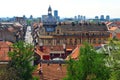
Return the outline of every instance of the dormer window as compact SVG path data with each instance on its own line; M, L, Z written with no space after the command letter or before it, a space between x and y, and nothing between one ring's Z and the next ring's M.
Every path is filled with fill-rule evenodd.
M57 30L57 34L61 33L59 32L61 31Z
M47 35L50 35L50 33L47 33Z

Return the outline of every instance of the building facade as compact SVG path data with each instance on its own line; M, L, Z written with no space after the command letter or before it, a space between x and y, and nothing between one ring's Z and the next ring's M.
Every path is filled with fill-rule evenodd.
M102 44L106 42L110 36L110 34L107 27L104 23L96 23L82 22L77 23L73 22L70 23L66 22L61 22L57 23L56 19L52 16L52 10L50 6L48 9L48 14L47 18L43 22L43 27L42 25L39 29L38 36L38 43L40 47L40 50L44 52L45 49L49 51L50 58L52 59L56 57L60 57L64 58L72 52L76 47L76 46L81 45L86 41L87 42L94 45L98 45Z
M40 38L41 43L43 43L43 45L50 46L59 46L65 44L71 46L73 46L81 44L86 41L91 44L100 44L105 43L108 38L109 38L110 34L105 24L100 24L102 23L97 24L85 23L80 23L78 24L72 23L70 24L65 24L57 25L57 27L55 27L53 31L49 32L50 31L46 31L44 26L41 28L40 33L39 40Z
M12 23L13 22L1 22L0 25L0 40L4 41L17 42L15 41L19 40L23 38L23 31L21 29L23 26L20 24L16 22Z

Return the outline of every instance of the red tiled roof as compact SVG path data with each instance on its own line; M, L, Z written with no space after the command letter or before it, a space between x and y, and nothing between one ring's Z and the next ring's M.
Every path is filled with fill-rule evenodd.
M79 45L73 50L71 54L67 56L66 60L69 60L69 56L70 57L73 59L77 59L79 55L80 51L80 48L82 45L83 44ZM92 46L100 46L102 44L95 44Z
M70 55L67 56L66 60L69 60L69 56L70 57L73 59L77 59L79 55L80 47L81 46L77 46Z
M38 64L38 67L36 71L35 71L33 75L37 76L38 74L40 77L40 79L43 80L59 80L63 79L66 75L67 70L66 72L66 66L63 64L61 64L61 66L58 64L48 64L50 65L46 64L42 64L41 68ZM40 72L37 72L41 69L42 70L42 74L40 76L39 73Z
M0 41L0 61L9 61L10 59L8 56L9 48L12 43L10 42L8 42Z
M116 36L117 39L120 39L120 33L117 33Z
M116 30L118 27L112 27L108 30L112 31Z

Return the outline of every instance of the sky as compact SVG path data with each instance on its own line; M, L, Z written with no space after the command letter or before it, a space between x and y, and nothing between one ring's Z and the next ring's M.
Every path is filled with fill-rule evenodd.
M120 0L0 0L0 17L10 17L17 16L22 17L20 16L26 15L26 17L30 17L30 15L33 15L33 17L41 17L41 15L45 15L47 14L49 5L51 6L52 10L52 11L57 10L58 10L58 15L63 18L68 17L73 17L78 15L82 15L87 17L88 18L94 18L96 16L105 15L103 16L110 15L111 18L120 18ZM53 15L53 12L52 13Z

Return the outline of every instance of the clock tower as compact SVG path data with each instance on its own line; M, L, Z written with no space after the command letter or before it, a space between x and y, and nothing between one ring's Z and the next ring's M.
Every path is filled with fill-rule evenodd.
M49 6L48 11L48 16L52 16L52 11L51 6Z
M45 29L45 31L49 33L50 32L54 32L55 30L56 25L57 27L57 21L53 15L52 17L52 9L50 5L48 9L48 14L44 21L43 22L43 26Z

